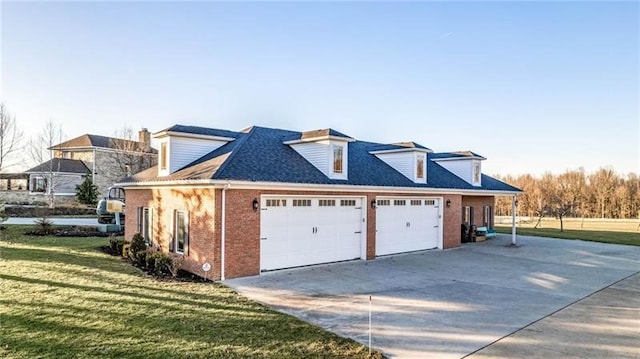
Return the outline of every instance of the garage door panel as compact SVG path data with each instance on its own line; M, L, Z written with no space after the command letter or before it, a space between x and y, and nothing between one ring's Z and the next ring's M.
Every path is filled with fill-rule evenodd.
M438 200L425 198L415 199L392 198L379 201L376 212L376 255L383 255L437 248L439 241L439 217Z
M261 270L267 270L284 268L352 259L361 257L362 225L362 216L361 199L319 198L281 197L280 207L270 208L267 204L274 205L273 198L268 197L262 199L263 209L261 213ZM286 206L281 205L286 202Z

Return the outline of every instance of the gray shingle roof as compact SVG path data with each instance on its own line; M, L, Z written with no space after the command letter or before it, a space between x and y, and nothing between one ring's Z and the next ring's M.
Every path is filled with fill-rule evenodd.
M59 158L55 158L40 164L24 172L27 173L34 173L53 172L74 173L83 174L87 174L92 173L83 162L79 160Z
M253 126L244 133L235 133L236 139L196 160L169 176L155 179L160 180L176 180L194 178L186 174L196 172L199 178L207 178L217 180L321 184L336 184L360 186L414 187L476 190L509 191L521 191L516 188L485 175L482 176L482 187L475 187L458 177L435 162L429 161L427 168L427 184L415 183L369 152L388 146L395 148L404 148L398 145L387 145L362 141L348 142L348 180L330 179L284 142L301 138L302 133L298 132ZM143 178L128 178L126 182L148 181L153 179L146 176ZM434 154L429 152L427 159L432 159Z

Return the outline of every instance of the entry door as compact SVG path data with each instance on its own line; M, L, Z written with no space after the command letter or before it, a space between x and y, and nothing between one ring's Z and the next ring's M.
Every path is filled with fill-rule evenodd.
M363 214L361 198L311 197L288 197L264 196L262 200L261 217L261 270L270 270L353 259L361 257L362 250Z
M439 243L440 230L439 225L439 200L431 198L390 198L377 200L376 217L376 255L383 255L437 248Z

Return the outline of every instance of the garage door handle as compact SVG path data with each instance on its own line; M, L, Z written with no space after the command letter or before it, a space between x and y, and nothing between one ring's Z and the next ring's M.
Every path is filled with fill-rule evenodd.
M260 240L267 240L267 237L261 237Z
M406 222L406 226L407 228L410 227L411 223L410 225L410 222Z
M357 231L353 233L358 234L363 233L360 231Z

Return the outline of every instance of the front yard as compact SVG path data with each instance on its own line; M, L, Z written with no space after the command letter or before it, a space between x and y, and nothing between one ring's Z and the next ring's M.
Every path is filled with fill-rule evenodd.
M278 313L238 295L226 287L218 284L155 280L119 259L101 252L98 247L108 244L106 238L77 238L31 237L19 234L25 229L21 226L9 226L0 245L0 357L9 358L287 358L367 358L368 348L356 342L341 337L287 315Z

